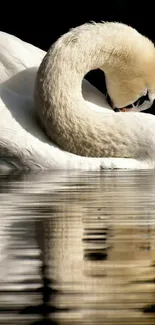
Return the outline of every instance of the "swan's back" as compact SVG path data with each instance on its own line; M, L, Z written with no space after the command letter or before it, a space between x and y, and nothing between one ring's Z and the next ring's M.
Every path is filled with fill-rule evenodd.
M6 167L15 166L24 169L40 169L65 168L96 169L100 168L100 160L89 160L72 155L54 146L48 138L37 122L35 110L33 104L33 96L35 79L37 70L45 54L45 52L38 48L21 40L14 36L0 31L0 117L0 171L4 163ZM94 109L99 107L95 104L99 102L100 107L105 104L105 97L87 81L85 79L83 83L84 89L84 96L87 101L90 97L94 101L92 105L88 100L89 105Z

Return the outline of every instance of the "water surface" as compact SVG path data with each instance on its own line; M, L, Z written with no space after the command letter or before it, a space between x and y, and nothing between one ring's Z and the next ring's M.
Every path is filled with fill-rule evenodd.
M47 174L14 175L0 178L0 320L0 324L21 324L30 325L49 324L77 325L120 324L155 324L155 171L103 171L99 173L91 173L63 172L59 171Z

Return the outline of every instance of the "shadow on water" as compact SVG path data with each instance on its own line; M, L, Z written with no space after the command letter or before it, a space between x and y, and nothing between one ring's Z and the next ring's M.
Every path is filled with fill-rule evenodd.
M85 324L93 325L104 324L155 324L155 318L155 178L154 171L109 171L98 173L90 173L62 172L58 171L50 174L32 174L5 176L0 177L0 197L1 201L0 210L0 324L16 324L35 325L52 324L56 325Z

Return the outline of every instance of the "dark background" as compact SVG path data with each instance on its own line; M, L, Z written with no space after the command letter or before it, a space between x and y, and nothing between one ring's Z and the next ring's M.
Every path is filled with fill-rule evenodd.
M131 0L106 0L88 2L84 1L81 3L78 1L66 2L62 2L59 0L59 2L46 1L38 2L33 1L29 2L20 2L20 5L13 3L12 5L7 3L5 9L1 10L0 29L5 32L16 35L18 37L44 50L48 50L51 44L62 34L66 32L71 28L92 20L97 22L102 21L119 21L130 25L135 28L144 35L150 38L155 44L155 16L154 1L149 0L145 1ZM105 92L104 83L104 74L98 71L89 73L86 78L102 91Z
M155 6L154 1L147 0L143 1L133 0L115 0L89 1L87 5L86 1L80 4L79 1L65 2L66 3L60 1L56 3L56 0L55 2L49 1L42 1L42 6L38 1L35 5L35 1L20 3L20 6L16 5L11 6L7 4L5 10L1 10L0 29L6 32L11 33L45 50L47 50L51 44L62 34L68 31L68 29L92 20L95 21L119 21L130 25L136 28L140 32L151 38L155 43Z

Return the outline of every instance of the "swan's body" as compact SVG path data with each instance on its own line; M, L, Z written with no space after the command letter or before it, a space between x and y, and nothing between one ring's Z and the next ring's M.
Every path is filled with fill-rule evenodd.
M36 109L33 104L33 95L37 69L45 56L45 52L11 35L1 32L0 35L0 126L0 148L1 166L5 165L7 169L15 166L19 169L29 169L33 170L38 169L71 169L98 170L102 168L130 168L128 169L154 168L155 164L155 157L154 153L155 147L154 137L155 133L155 117L140 113L134 114L119 113L117 114L113 112L105 101L105 97L96 89L85 80L83 82L83 95L89 108L87 116L82 116L89 120L89 115L104 113L107 119L111 117L111 122L118 118L118 124L120 120L120 115L125 116L128 137L133 140L131 150L131 159L115 158L98 158L84 157L67 152L53 144L39 124L36 115ZM138 151L139 157L137 154L136 132L141 132L140 147L143 151ZM131 119L137 121L138 130L134 130L134 123L131 130ZM114 133L114 124L109 134L109 139L111 142L110 134ZM124 125L122 125L122 137L124 133ZM127 119L129 120L130 128L128 126ZM125 156L130 156L128 151ZM132 158L137 157L137 160Z

